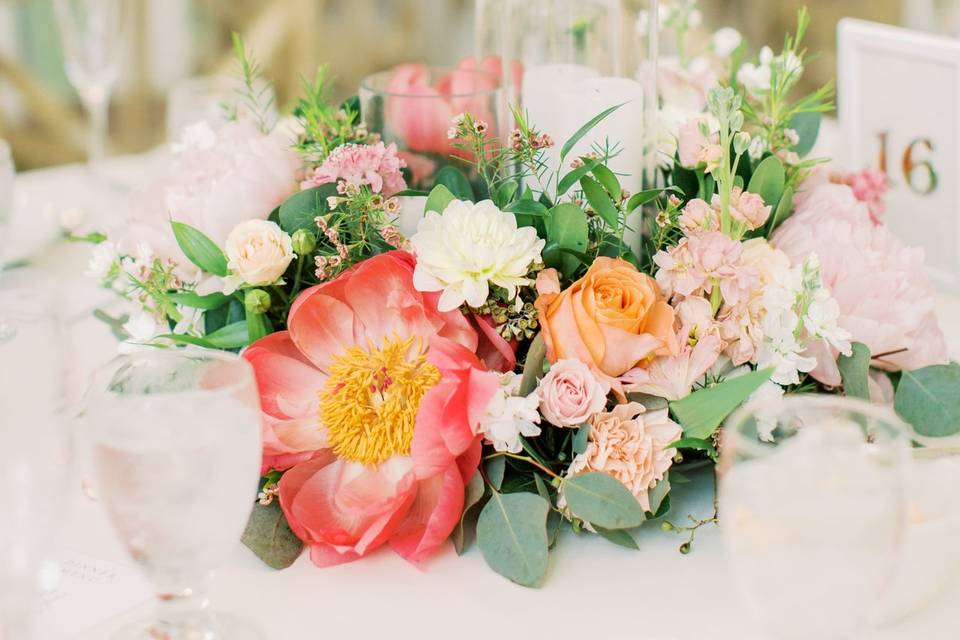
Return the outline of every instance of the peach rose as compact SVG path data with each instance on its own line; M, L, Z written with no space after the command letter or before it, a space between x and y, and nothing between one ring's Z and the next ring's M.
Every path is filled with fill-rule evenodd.
M538 296L536 304L549 359L552 364L560 359L575 358L587 364L600 377L606 379L619 388L613 379L657 355L675 355L679 349L673 329L674 311L666 301L655 280L639 271L631 264L621 259L598 257L583 277L561 292L557 272L552 269L542 270L537 279Z

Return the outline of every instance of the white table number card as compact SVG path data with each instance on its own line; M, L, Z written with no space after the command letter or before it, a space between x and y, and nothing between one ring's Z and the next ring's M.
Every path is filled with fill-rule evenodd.
M838 95L840 124L844 135L844 167L854 170L872 166L886 171L890 186L885 223L908 244L924 248L931 275L941 289L960 292L960 41L952 39L853 19L843 19L838 27L839 75Z

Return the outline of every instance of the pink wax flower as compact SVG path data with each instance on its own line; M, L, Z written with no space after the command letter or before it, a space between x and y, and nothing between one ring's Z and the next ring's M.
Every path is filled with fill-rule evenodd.
M288 316L288 330L272 334L252 344L244 354L255 370L263 410L264 468L287 469L279 483L280 503L292 531L307 544L314 564L325 566L352 561L385 544L416 565L424 561L447 539L462 514L465 485L477 469L482 451L478 424L500 383L497 375L486 370L474 354L478 337L461 312L440 312L437 307L439 294L418 292L413 286L414 257L407 252L394 251L365 260L329 282L305 290L294 303Z
M374 193L380 193L385 197L389 197L407 187L401 171L407 164L398 156L396 144L385 146L383 142L369 145L345 144L332 151L323 164L315 169L313 175L301 183L301 188L305 189L342 180L348 184L356 186L368 185Z
M815 253L819 257L823 282L840 306L839 326L852 334L851 340L865 343L874 355L883 356L872 361L873 366L889 370L913 369L946 361L946 345L934 314L934 292L924 271L922 249L907 247L883 225L873 223L867 211L867 204L860 201L849 186L827 183L811 189L798 210L774 233L773 244L786 253L794 264L800 264L808 254ZM818 358L819 366L812 374L826 384L839 385L840 378L834 357ZM901 349L907 350L900 353L883 355Z

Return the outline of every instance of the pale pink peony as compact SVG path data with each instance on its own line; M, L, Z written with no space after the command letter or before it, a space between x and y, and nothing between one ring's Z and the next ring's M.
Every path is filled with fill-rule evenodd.
M369 145L345 144L335 149L320 166L315 169L313 175L301 182L301 188L305 189L342 180L355 186L369 186L374 193L380 193L385 197L389 197L407 187L401 171L407 164L398 156L396 144L385 145L381 142Z
M670 400L677 400L689 394L693 386L713 366L720 354L722 344L712 312L710 302L703 297L690 297L676 305L678 330L677 341L681 346L678 355L658 357L645 368L635 368L620 377L625 391L651 394Z
M718 209L702 199L697 198L689 201L684 207L681 214L678 219L678 224L688 235L697 231L717 231L720 227L720 217Z
M872 360L872 366L889 370L912 369L945 362L947 353L944 338L934 316L934 293L924 271L922 249L907 247L884 226L872 222L866 209L868 205L859 201L849 186L828 183L813 188L797 212L778 229L771 241L797 264L813 252L819 257L824 283L840 306L839 326L852 334L852 340L867 344L872 354L883 354L901 349L906 351ZM840 377L833 358L820 358L820 366L812 375L826 384L839 385Z
M731 218L743 225L749 230L754 230L764 225L771 213L772 207L765 205L761 196L745 191L738 187L734 187L731 192L730 211ZM720 195L714 195L713 200L714 207L720 207Z
M717 135L705 136L701 130L702 124L706 122L702 117L689 120L680 127L678 138L678 152L681 165L688 168L704 167L708 173L717 166L722 156L722 150L718 143Z
M557 360L540 382L537 391L541 413L546 420L559 427L574 427L583 424L594 414L604 409L610 386L603 383L595 376L587 365L577 358Z
M248 121L228 122L215 131L207 127L202 144L183 145L164 174L132 197L131 214L111 236L133 246L138 242L146 242L159 257L170 258L191 272L193 267L179 249L170 228L170 220L186 223L198 229L222 248L231 231L240 223L253 219L265 220L273 209L296 191L299 159L282 132L263 134Z
M649 411L640 403L618 404L610 413L598 413L590 421L591 429L586 450L574 458L568 470L568 477L585 472L604 472L614 477L630 490L644 509L650 511L649 492L661 480L671 465L676 449L667 447L681 437L681 427L670 419L666 408Z
M877 169L868 168L861 171L848 174L841 176L841 182L851 187L856 198L860 201L866 203L868 211L872 220L875 224L880 224L882 215L885 210L885 196L888 190L888 179L885 173Z

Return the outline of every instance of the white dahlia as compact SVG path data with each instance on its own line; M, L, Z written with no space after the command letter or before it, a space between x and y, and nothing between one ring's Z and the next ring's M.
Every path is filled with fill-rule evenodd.
M417 232L410 240L417 257L413 280L416 290L428 292L442 291L438 306L440 311L451 311L465 302L475 308L483 305L487 300L491 283L508 291L508 301L516 296L517 287L530 284L530 279L526 277L532 264L540 260L545 241L539 238L532 227L518 228L514 215L500 210L489 199L475 204L454 199L441 214L429 211L419 223Z

